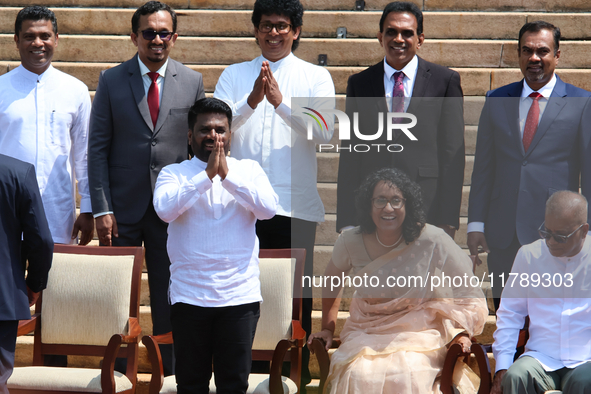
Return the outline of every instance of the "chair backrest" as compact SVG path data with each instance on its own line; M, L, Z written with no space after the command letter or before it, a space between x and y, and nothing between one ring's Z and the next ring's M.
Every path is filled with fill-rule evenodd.
M274 350L279 340L291 338L291 320L301 320L302 290L301 286L305 256L305 250L299 249L267 250L261 249L259 254L260 264L259 262L262 299L261 310L253 345L253 349L262 350Z
M128 321L130 317L139 317L139 290L143 257L143 249L139 247L108 248L104 247L86 247L67 245L55 245L53 261L48 280L47 288L40 299L39 308L42 312L41 335L40 339L42 344L61 344L106 346L114 333L126 334L129 328Z

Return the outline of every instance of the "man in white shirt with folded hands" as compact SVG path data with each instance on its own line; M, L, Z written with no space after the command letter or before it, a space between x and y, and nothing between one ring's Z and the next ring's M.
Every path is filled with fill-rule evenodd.
M259 242L255 232L255 221L272 218L278 207L278 198L262 168L256 161L226 157L230 146L232 111L223 101L213 98L205 98L197 101L190 109L188 138L195 156L190 160L164 167L158 176L154 193L154 206L159 218L169 223L167 248L171 263L170 302L176 364L177 393L208 393L212 370L212 359L215 370L215 382L218 392L246 393L251 365L251 348L259 316L259 304L262 300L260 289L258 260Z
M570 191L561 191L551 195L546 204L545 221L541 226L539 232L542 239L521 247L514 262L511 274L505 281L500 307L497 313L497 329L494 334L493 350L496 362L496 372L491 393L519 394L542 393L548 390L561 390L565 394L591 393L591 319L591 239L586 237L590 226L587 222L587 201L583 195ZM526 315L530 317L529 330L529 339L525 346L525 353L513 363L519 331L523 327Z

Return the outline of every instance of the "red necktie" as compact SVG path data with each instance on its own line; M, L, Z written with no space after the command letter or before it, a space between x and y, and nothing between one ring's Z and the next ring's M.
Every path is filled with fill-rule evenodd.
M401 113L404 112L404 89L403 84L404 72L396 72L393 74L394 80L394 86L392 94L392 112L397 112Z
M532 92L529 96L533 99L533 101L527 115L523 136L523 145L526 153L535 135L538 125L540 111L539 106L539 99L543 97L540 93L536 92Z
M149 89L147 99L151 117L154 127L155 127L157 122L159 110L159 91L157 83L158 76L160 75L156 72L149 72L148 75L151 78L152 82Z

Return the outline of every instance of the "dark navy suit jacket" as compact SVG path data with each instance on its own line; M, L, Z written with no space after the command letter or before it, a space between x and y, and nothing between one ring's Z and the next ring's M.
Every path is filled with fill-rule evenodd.
M537 230L544 220L546 199L554 192L560 190L578 191L583 158L584 137L591 132L591 93L564 82L557 75L557 82L549 99L533 140L527 152L524 151L519 125L519 103L524 80L510 84L489 92L480 118L469 202L469 222L484 222L488 246L503 249L508 247L516 234L521 245L529 244L539 238Z
M30 318L29 305L27 293L27 285L33 292L39 292L46 287L47 279L52 260L53 242L44 211L36 178L34 166L16 159L0 154L0 321L24 320ZM28 274L25 282L25 263L28 259Z

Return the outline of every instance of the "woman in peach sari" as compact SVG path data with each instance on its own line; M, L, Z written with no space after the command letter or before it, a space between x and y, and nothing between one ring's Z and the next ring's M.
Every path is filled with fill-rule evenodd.
M358 191L357 198L360 226L343 232L335 243L332 258L325 271L325 276L350 277L355 290L349 310L350 314L340 335L342 343L333 355L325 392L337 394L356 393L387 393L424 394L439 393L439 378L448 345L459 342L466 351L471 346L469 338L482 332L488 311L481 289L471 286L472 264L470 259L443 230L425 223L420 187L397 169L384 169L371 174ZM333 337L342 288L324 287L323 292L323 308L322 331L311 335L309 342L314 338L322 338L330 349ZM453 381L461 393L476 393L479 378L464 364Z

